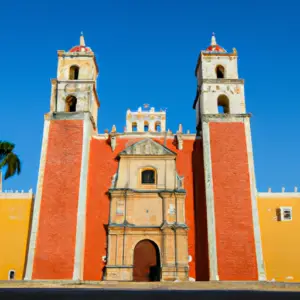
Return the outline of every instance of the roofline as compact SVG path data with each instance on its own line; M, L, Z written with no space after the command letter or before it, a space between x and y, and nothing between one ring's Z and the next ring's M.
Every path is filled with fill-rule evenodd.
M160 156L165 157L169 156L174 157L172 156L177 156L177 153L171 150L167 147L166 146L161 144L157 142L151 138L145 138L141 140L134 143L127 147L118 154L117 157L125 156L129 157L130 156L140 156L138 157L145 156L143 157L152 156ZM148 140L152 142L157 144L162 147L169 152L172 152L169 154L154 155L140 154L131 154L123 153L126 149L133 146L134 145L139 144L145 141L146 140Z
M300 192L258 192L257 195L258 198L300 198Z

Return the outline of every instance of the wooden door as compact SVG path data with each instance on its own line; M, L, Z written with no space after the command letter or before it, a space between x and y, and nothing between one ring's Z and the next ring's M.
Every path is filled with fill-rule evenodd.
M143 240L137 244L134 250L134 257L133 280L136 281L140 281L144 282L151 281L160 281L160 263L158 247L152 242L148 240Z

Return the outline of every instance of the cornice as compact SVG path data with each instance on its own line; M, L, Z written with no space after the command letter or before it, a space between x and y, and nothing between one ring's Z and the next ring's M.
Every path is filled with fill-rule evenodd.
M201 120L204 122L211 122L215 121L220 122L235 122L242 121L251 117L253 115L249 114L231 114L224 113L220 114L202 114L201 116Z
M225 78L221 79L217 78L219 79L215 78L217 79L204 79L202 80L202 84L244 84L244 79L235 79Z

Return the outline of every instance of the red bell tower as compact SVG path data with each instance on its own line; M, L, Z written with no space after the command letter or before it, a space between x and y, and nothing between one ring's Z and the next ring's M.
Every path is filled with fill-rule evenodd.
M210 280L265 280L265 276L256 199L256 188L250 125L250 114L246 113L244 93L244 81L238 77L237 58L237 53L235 49L230 54L216 43L214 34L211 43L207 50L201 51L195 72L198 80L198 89L194 107L196 111L198 132L202 134L204 155L207 215L210 274Z
M85 235L86 199L88 161L91 135L96 130L97 118L97 112L99 105L98 97L96 91L96 82L98 70L94 54L90 48L85 46L83 34L80 38L80 45L74 47L68 51L58 51L58 59L57 78L52 80L50 110L45 116L43 138L37 188L33 216L25 278L26 280L37 279L46 280L57 279L80 280L83 276L84 241Z

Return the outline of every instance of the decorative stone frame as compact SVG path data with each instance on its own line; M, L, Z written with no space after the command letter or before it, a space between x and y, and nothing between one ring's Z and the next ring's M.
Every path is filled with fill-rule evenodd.
M146 166L148 167L143 167L139 169L139 174L138 179L137 177L138 182L137 186L142 189L153 189L157 188L157 183L158 177L157 179L158 174L157 173L157 169L155 167L151 166ZM152 184L146 183L148 184L142 183L142 172L149 170L154 171L154 183Z

